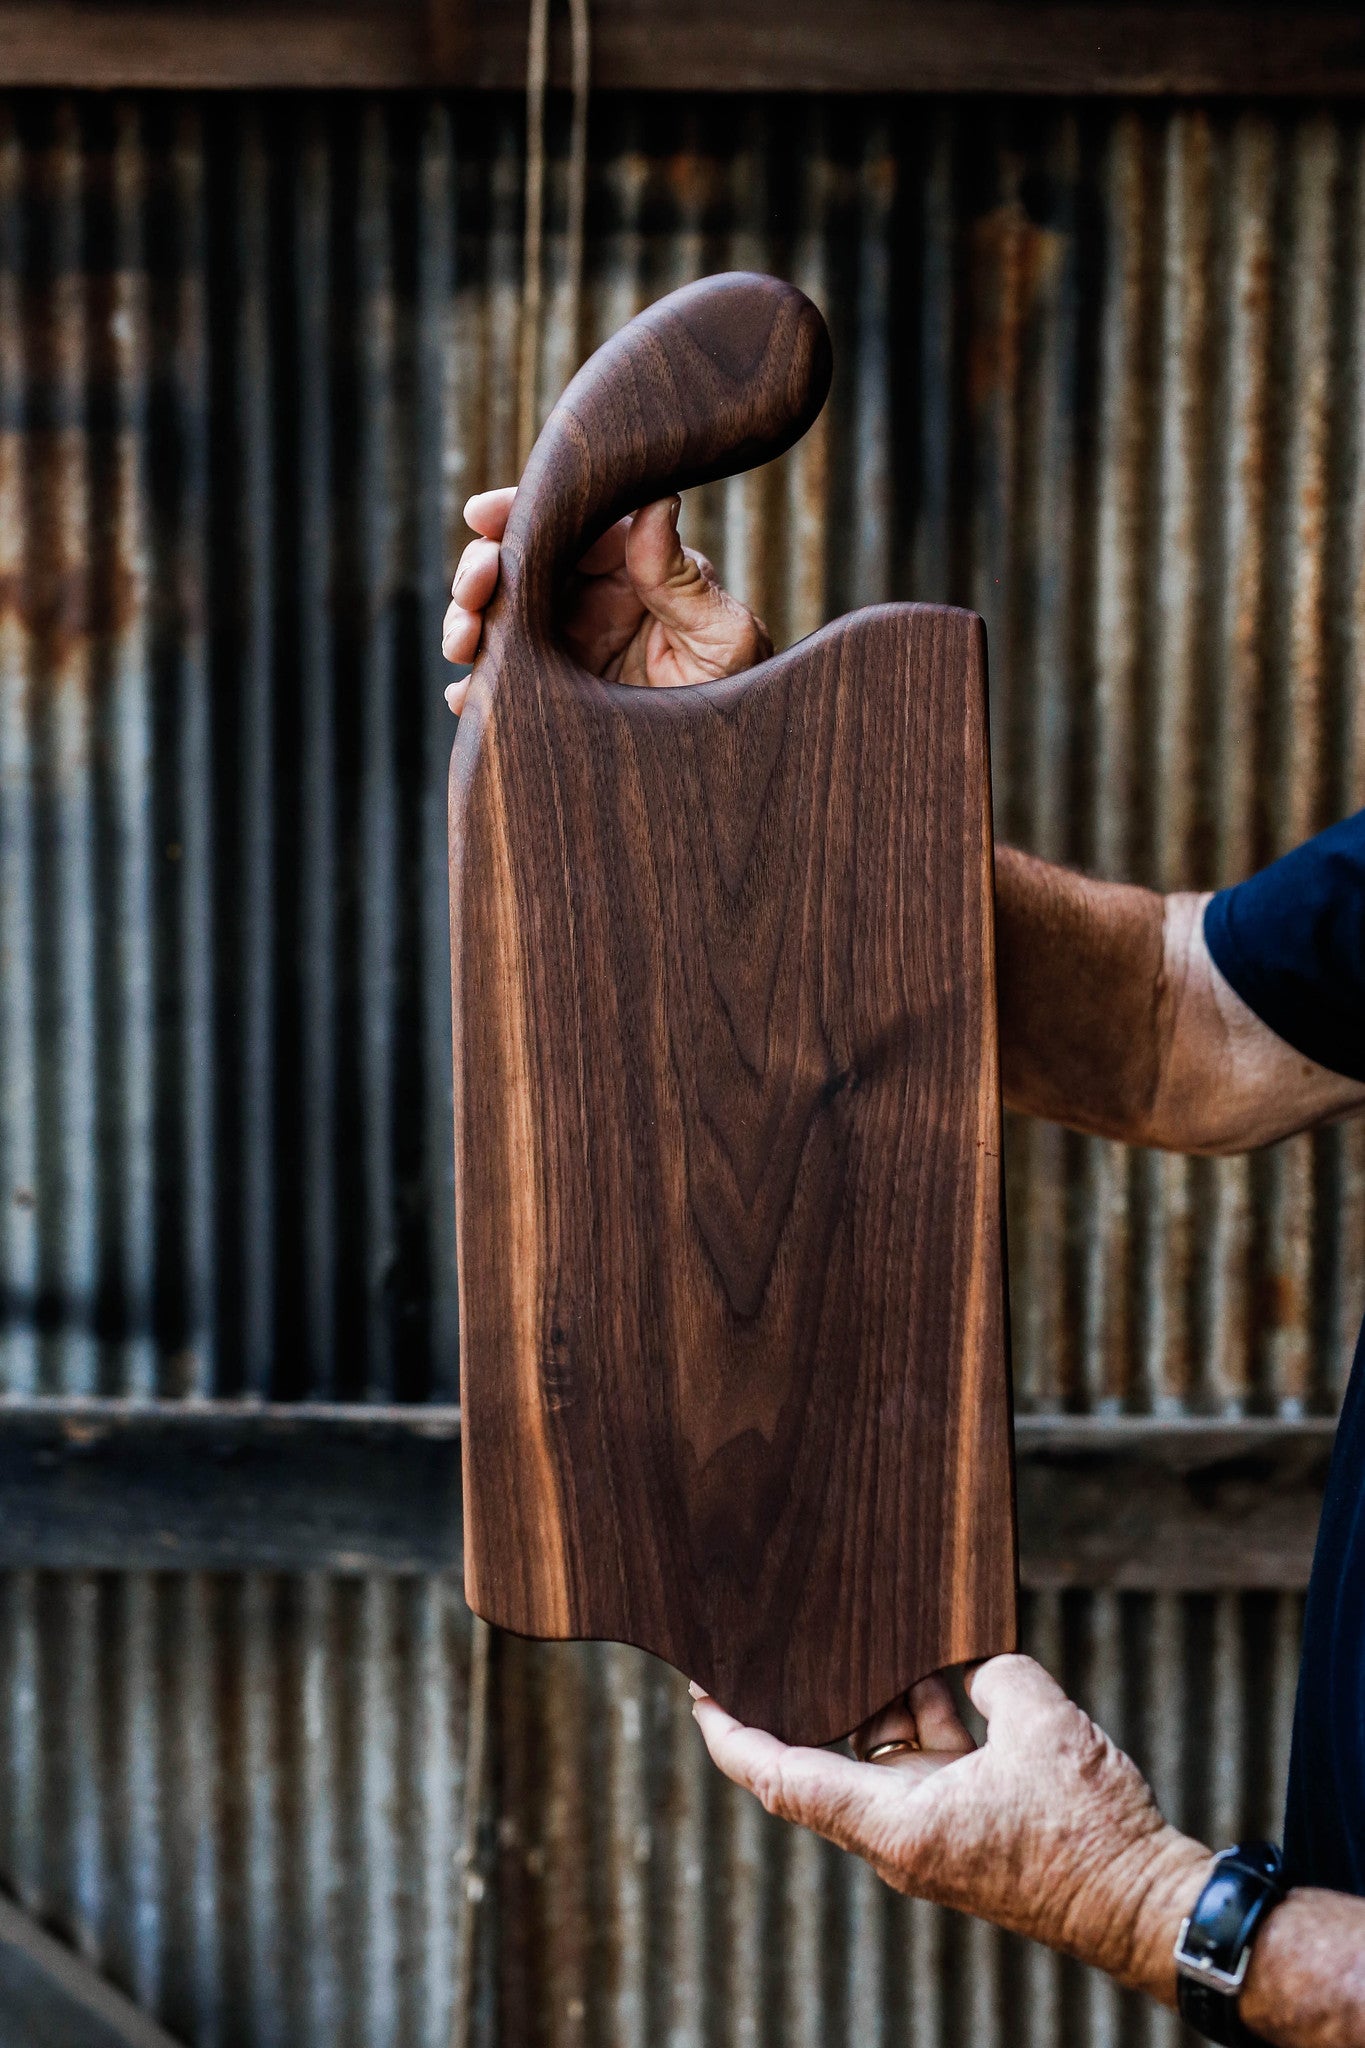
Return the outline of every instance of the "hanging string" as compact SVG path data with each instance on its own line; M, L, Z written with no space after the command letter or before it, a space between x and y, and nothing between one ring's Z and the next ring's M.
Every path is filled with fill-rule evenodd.
M571 75L572 109L568 169L566 229L566 265L569 293L568 327L572 368L577 369L580 358L584 277L588 112L591 57L591 38L589 0L569 0L571 39Z
M543 265L547 91L549 60L549 0L531 0L527 58L526 114L526 179L524 221L522 305L520 331L517 420L519 469L523 467L535 438L537 423L537 386L543 322Z
M517 407L518 464L523 467L539 428L538 389L545 321L546 113L550 51L550 0L531 0L527 61L526 123L527 127L522 306L519 340ZM567 324L572 367L577 367L581 331L586 204L588 114L591 60L590 0L568 0L571 47L571 118L567 175L565 241L568 299Z
M472 1617L464 1785L464 1828L459 1870L457 1953L455 1958L452 2048L473 2048L480 1907L493 1876L486 1867L485 1843L495 1831L485 1824L492 1746L491 1702L498 1635L481 1617ZM531 0L527 61L527 138L522 313L519 335L517 399L518 464L523 468L538 431L538 380L543 338L546 159L546 105L549 65L549 0ZM588 113L591 60L590 0L568 0L571 40L571 118L567 177L565 237L568 298L567 322L572 363L577 366L581 341L585 243Z

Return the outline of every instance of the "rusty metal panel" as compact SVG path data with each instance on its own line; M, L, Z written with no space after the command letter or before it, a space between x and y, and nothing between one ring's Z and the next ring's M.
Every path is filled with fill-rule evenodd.
M504 1798L498 1871L499 2041L643 2048L658 2042L726 2048L767 2040L804 2048L871 2043L941 2048L957 2042L1081 2044L1124 2038L1181 2039L1169 2015L1147 2012L1092 1974L974 1924L896 1898L855 1861L769 1818L715 1774L697 1742L682 1682L646 1657L611 1646L537 1648L507 1640L502 1660L500 1710ZM1170 1816L1197 1833L1226 1841L1241 1828L1277 1829L1295 1674L1299 1603L1282 1595L1216 1599L1082 1594L1030 1596L1024 1618L1029 1644L1151 1773Z
M0 1374L11 1390L400 1399L451 1394L455 1373L441 778L448 737L433 636L467 489L512 472L512 379L520 263L521 130L505 103L14 100L0 132L0 504L5 1146ZM708 266L749 262L794 273L828 308L839 362L830 414L784 465L695 495L689 530L785 640L842 607L892 594L974 603L990 626L997 808L1002 831L1054 857L1170 887L1225 881L1362 799L1359 352L1360 137L1356 115L745 101L598 111L588 274L580 313L558 233L565 166L553 158L541 394L547 404L580 354L655 293ZM1252 1162L1184 1163L1020 1125L1008 1147L1019 1392L1032 1410L1332 1412L1361 1298L1365 1161L1357 1133L1300 1140Z
M3 1391L449 1401L455 1385L443 776L451 736L436 635L468 490L512 475L523 158L518 108L502 101L15 97L0 99L0 1380ZM829 414L781 466L695 494L686 527L786 641L842 608L889 595L966 601L988 619L998 821L1007 836L1104 873L1199 889L1230 879L1365 798L1364 126L1351 110L743 99L605 104L594 112L588 263L581 304L564 268L562 136L552 134L543 401L585 350L662 289L731 262L788 272L826 306L839 364ZM467 1622L452 1584L16 1575L0 1590L0 1878L188 2042L445 2048L453 1974ZM703 1768L679 1680L630 1651L503 1647L494 1704L495 1853L479 1917L478 2038L512 2044L1074 2043L1176 2036L1071 1968L890 1897L860 1868L770 1823ZM1340 1394L1365 1277L1365 1133L1325 1133L1248 1162L1173 1162L1019 1123L1007 1137L1016 1372L1021 1407L1048 1413L1330 1415ZM1076 1590L1031 1596L1028 1640L1149 1766L1172 1816L1215 1836L1274 1824L1283 1781L1299 1617L1295 1596Z

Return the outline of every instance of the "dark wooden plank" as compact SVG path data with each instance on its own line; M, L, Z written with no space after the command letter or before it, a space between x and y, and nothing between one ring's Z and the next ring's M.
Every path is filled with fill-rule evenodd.
M0 2041L4 2048L178 2048L174 2039L67 1947L6 1898L0 1897Z
M467 1590L475 1611L522 1634L623 1639L667 1657L740 1715L797 1740L841 1735L928 1670L1013 1644L1015 1577L1002 1248L984 631L975 615L936 606L879 607L847 618L740 677L680 691L610 686L580 670L552 636L553 593L583 545L628 507L768 459L805 431L829 388L829 339L811 302L774 279L736 273L684 288L629 324L583 368L550 418L524 474L503 549L503 573L451 761L451 855Z
M663 0L594 0L594 84L598 91L780 91L1357 96L1365 89L1365 25L1359 9L1337 5L1192 5L1158 0L1029 5L1010 0L849 0L702 0L683 8ZM0 2L0 73L10 85L425 88L444 85L516 91L525 81L526 9L507 0L321 0L317 6L130 4L77 0L61 5ZM561 21L555 47L555 78L568 83L567 49Z
M1152 1591L1301 1590L1307 1583L1334 1431L1330 1420L1230 1422L1030 1418L1016 1422L1021 1579L1030 1588L1102 1587Z
M449 1568L459 1558L458 1412L452 1409L276 1408L244 1404L55 1401L0 1404L0 1569L281 1570L424 1572Z
M462 1559L454 1479L460 1430L458 1409L302 1407L282 1411L234 1402L0 1401L0 1568L423 1571L457 1569ZM1330 1421L1202 1421L1025 1417L1016 1422L1021 1581L1030 1588L1128 1585L1161 1591L1305 1586L1334 1428Z

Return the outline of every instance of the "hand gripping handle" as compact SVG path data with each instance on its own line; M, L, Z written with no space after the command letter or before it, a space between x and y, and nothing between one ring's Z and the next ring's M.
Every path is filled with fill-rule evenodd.
M502 613L520 617L521 628L542 641L550 635L552 603L559 583L581 554L615 519L653 499L757 466L785 451L806 431L824 405L833 366L829 338L821 313L799 289L769 276L735 271L705 278L661 299L622 328L578 372L550 414L523 473L503 543Z

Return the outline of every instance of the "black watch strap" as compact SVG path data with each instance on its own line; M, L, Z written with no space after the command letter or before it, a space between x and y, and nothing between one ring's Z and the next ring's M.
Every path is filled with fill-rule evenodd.
M1254 1841L1238 1845L1220 1854L1193 1910L1182 1926L1175 1950L1178 2005L1181 2016L1209 2040L1234 2048L1260 2041L1241 2021L1237 1999L1248 1967L1253 1939L1267 1913L1284 1898L1287 1889L1282 1853L1272 1842Z

